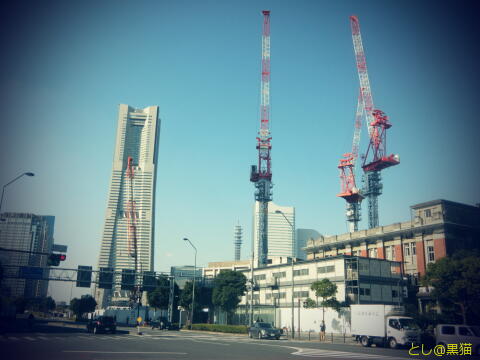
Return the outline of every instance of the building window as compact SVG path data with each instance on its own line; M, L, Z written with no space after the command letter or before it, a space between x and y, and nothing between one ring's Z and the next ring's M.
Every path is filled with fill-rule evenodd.
M305 298L309 297L309 291L295 291L294 294L294 298Z
M317 268L317 273L321 274L326 273L336 272L335 271L335 266L333 265L329 266L325 266Z
M360 251L358 250L353 250L352 253L353 256L359 256L360 255Z
M416 244L417 243L414 242L410 243L411 249L411 251L412 255L416 255Z
M435 260L434 250L434 246L432 245L427 245L427 262L434 262Z
M410 250L410 245L411 244L408 243L404 244L404 256L409 256L411 255Z
M424 212L424 216L427 217L431 217L431 209L426 209Z
M294 270L293 273L294 276L299 276L308 275L309 273L309 269L307 268L308 269L304 269Z
M395 258L395 249L393 245L389 246L386 246L385 249L385 258L388 260L394 260Z
M392 297L394 298L398 297L398 291L396 290L392 290Z
M286 277L286 272L284 271L285 272L280 272L272 273L272 276L275 278L282 278Z
M267 279L266 278L266 274L259 274L261 275L256 275L254 276L254 280L258 281L263 280Z
M365 296L370 296L371 292L372 291L368 288L360 288L359 291L360 295Z
M370 258L377 258L378 254L377 256L377 248L371 248L368 250L368 254Z

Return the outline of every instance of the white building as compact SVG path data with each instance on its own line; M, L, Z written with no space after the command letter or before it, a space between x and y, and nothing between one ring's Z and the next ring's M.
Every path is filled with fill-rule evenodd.
M267 257L270 261L274 257L296 257L295 226L295 208L293 207L279 206L272 202L268 202L268 225L267 229L268 237L268 252ZM254 251L254 265L258 267L259 241L259 202L255 202L254 210L253 225Z
M285 263L259 268L255 268L253 274L255 286L253 293L253 307L254 319L258 317L268 322L273 322L279 327L291 327L292 307L294 311L294 318L297 319L297 313L301 313L302 321L301 328L305 331L312 329L318 330L319 323L315 323L321 310L317 309L303 309L303 302L308 298L316 300L315 292L310 288L313 282L324 279L328 279L337 285L336 299L340 302L350 301L351 303L368 304L400 304L402 300L402 284L401 263L387 260L364 258L352 256L336 256L320 259L294 262L293 266ZM242 299L237 313L243 316L248 316L252 293L248 292ZM329 311L328 320L330 330L335 322L334 311ZM250 280L251 275L250 271L243 270L244 275ZM247 321L239 320L239 324ZM338 326L336 332L341 332ZM315 318L309 316L315 314Z
M113 165L100 253L98 263L100 267L112 268L116 272L120 272L124 269L135 270L135 261L131 250L132 237L130 228L130 245L129 240L128 218L130 190L129 185L130 180L127 176L127 161L128 157L133 157L133 201L136 218L136 227L137 249L139 268L144 271L153 271L154 265L154 223L155 215L154 210L156 175L160 126L160 120L158 116L158 106L152 106L142 109L136 109L122 103L119 107L117 135L114 152ZM100 308L104 308L110 305L128 305L129 293L116 287L111 290L96 288L95 297ZM120 280L117 275L116 283Z

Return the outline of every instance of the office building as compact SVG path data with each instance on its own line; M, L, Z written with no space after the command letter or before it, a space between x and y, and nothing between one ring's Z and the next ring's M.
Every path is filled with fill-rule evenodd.
M154 245L155 191L160 125L158 106L152 106L141 109L136 109L122 103L119 107L118 122L111 178L98 266L113 269L117 275L115 279L116 284L113 289L95 289L95 297L100 308L105 308L109 306L125 306L129 304L130 292L120 289L119 285L121 269L135 270L135 236L136 240L137 267L138 271L153 271L154 263ZM127 165L131 157L131 172Z
M308 240L312 240L317 239L322 236L319 232L313 229L297 229L296 232L296 255L295 255L298 259L305 260L307 259L307 255L304 248L306 247L307 243Z
M184 288L186 282L192 282L195 276L196 282L201 282L203 269L202 267L196 267L188 265L184 266L172 266L171 268L170 275L174 277L176 283L180 289Z
M268 202L268 225L267 229L268 239L268 252L267 257L270 264L273 257L289 257L296 256L295 227L295 208L293 207L279 206L272 202ZM253 237L254 241L254 266L258 266L259 242L259 202L255 202L254 211Z
M8 250L18 250L23 252L9 251L0 251L0 261L4 270L4 278L1 284L1 293L13 299L20 297L28 298L43 297L47 297L48 284L48 280L36 280L21 278L17 277L20 273L20 267L40 267L47 268L48 255L35 254L39 252L46 253L51 253L53 246L53 241L55 218L54 216L42 216L26 213L12 213L8 212L1 214L0 229L0 248ZM48 278L48 269L43 269L43 278Z

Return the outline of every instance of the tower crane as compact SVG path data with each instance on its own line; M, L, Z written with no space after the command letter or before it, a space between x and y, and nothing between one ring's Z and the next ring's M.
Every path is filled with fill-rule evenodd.
M127 165L126 174L128 181L128 196L126 218L127 216L127 243L128 255L134 259L135 278L137 278L139 272L138 265L138 255L137 232L137 215L134 198L134 185L133 187L134 178L133 159L130 155L127 160ZM132 299L140 304L141 294L140 286L136 285L134 290L131 295Z
M258 266L264 266L267 264L268 248L268 204L272 199L272 180L271 161L271 139L269 126L270 118L270 11L264 9L263 15L262 50L261 91L260 118L260 129L258 133L256 149L258 150L258 165L251 165L250 181L254 183L256 189L255 194L255 200L259 202L259 208L258 241L259 245L258 256Z
M353 232L358 230L358 223L361 219L361 202L364 198L356 184L355 177L355 173L361 132L362 118L364 110L362 95L361 90L359 93L355 118L353 142L352 143L352 151L343 155L343 157L340 161L338 167L340 169L341 191L337 196L346 199L346 216L349 223L349 232Z
M362 193L368 198L368 210L369 228L379 227L378 202L378 196L381 195L383 186L381 182L381 178L380 171L391 166L397 165L400 163L398 155L387 155L386 144L386 130L392 126L387 117L382 111L374 108L373 99L369 81L365 55L361 37L359 21L357 16L350 16L350 20L356 63L360 84L360 88L369 136L369 143L362 166L365 176L365 185ZM372 159L368 160L369 154L372 154Z

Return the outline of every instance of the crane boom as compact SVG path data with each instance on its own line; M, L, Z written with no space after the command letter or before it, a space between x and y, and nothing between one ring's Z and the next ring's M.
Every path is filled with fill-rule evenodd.
M373 98L368 75L365 53L364 52L358 17L353 15L350 19L355 58L360 85L361 94L369 136L369 143L362 166L365 174L365 186L362 193L369 199L369 228L373 228L379 226L378 208L378 196L381 195L383 186L381 183L380 171L388 167L399 164L399 160L398 155L387 155L386 146L386 130L392 126L388 121L388 117L381 111L374 108ZM369 153L372 154L373 159L367 162Z

